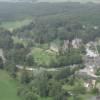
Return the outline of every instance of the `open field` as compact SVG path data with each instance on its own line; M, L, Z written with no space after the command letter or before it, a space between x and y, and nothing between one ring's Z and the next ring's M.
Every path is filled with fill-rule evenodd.
M16 89L17 86L14 80L11 78L10 77L7 73L7 72L0 70L0 100L20 100L20 98L16 95L17 93L17 87Z
M16 21L18 20L14 21L10 21L2 22L0 25L0 27L2 27L6 29L12 30L15 29L23 27L21 26L27 25L33 20L30 19L23 19L25 20L20 20Z

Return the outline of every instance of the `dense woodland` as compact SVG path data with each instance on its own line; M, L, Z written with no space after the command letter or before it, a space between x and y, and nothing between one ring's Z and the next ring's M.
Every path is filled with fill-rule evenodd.
M83 85L83 80L75 76L75 72L85 67L84 66L83 60L82 58L85 53L84 46L87 42L96 40L96 39L100 37L100 26L99 19L100 11L99 13L100 6L99 4L95 4L89 3L85 4L75 3L41 3L37 4L15 3L14 4L10 3L0 3L0 17L1 23L2 25L2 21L7 21L16 20L29 17L32 18L32 22L29 24L17 29L12 30L12 31L2 28L0 28L0 47L4 52L4 54L6 61L4 64L2 58L0 58L0 68L4 70L7 70L10 75L15 79L13 80L17 80L19 84L17 95L21 97L22 100L42 100L42 98L44 98L43 100L85 100L87 99L82 96L88 94L89 93L94 95L99 93L98 89L96 88L91 89L91 91L87 92L86 88ZM81 47L77 49L74 48L69 44L68 48L64 51L63 51L62 47L64 40L68 40L71 42L74 38L78 38L82 39L83 43ZM56 72L49 72L41 70L38 72L32 72L26 70L26 67L41 68L39 67L48 68L65 68L61 70ZM59 47L58 53L49 54L45 52L45 51L49 49L51 43L58 43L56 44L60 46ZM24 66L22 70L19 70L16 66L16 65L20 65ZM75 67L69 67L73 65L78 65ZM93 28L95 27L99 27L97 29Z
M66 15L68 19L73 19L77 21L78 21L78 20L88 24L90 23L99 24L99 17L100 13L99 11L100 7L99 4L87 3L88 4L72 3L34 3L36 4L28 3L8 3L0 2L0 17L1 21L8 20L13 20L20 19L26 17L35 17L46 16L59 15L61 17L65 16L66 18Z

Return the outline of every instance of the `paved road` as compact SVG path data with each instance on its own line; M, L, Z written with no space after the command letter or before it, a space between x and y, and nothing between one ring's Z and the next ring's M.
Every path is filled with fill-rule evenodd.
M26 70L31 71L45 71L52 72L59 71L65 69L66 69L66 67L60 68L44 68L42 67L38 68L34 68L30 67L32 68L29 67L25 67ZM15 66L19 69L23 69L25 68L21 65L17 65ZM69 66L71 67L75 67L77 65L71 65L73 66Z

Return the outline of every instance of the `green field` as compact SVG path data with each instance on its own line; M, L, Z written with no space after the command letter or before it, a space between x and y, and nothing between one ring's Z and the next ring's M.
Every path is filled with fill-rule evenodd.
M35 62L36 62L40 65L45 65L49 66L51 62L56 60L56 54L54 53L49 53L44 50L40 48L33 48L32 52L31 52L35 60Z
M21 20L11 21L2 22L0 25L0 27L4 27L3 28L11 30L19 28L25 25L27 25L32 21L31 17L30 19L25 19Z
M10 77L7 73L8 72L2 71L0 69L0 100L20 100L20 98L16 95L17 93L17 87L16 89L17 86L14 80L11 78Z

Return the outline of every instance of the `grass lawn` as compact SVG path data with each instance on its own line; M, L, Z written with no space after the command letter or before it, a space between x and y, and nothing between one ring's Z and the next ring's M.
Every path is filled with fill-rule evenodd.
M39 98L39 100L52 100L52 98L48 98L50 97L46 98Z
M0 100L22 100L16 95L17 93L17 85L15 81L8 75L6 71L4 71L0 70Z
M32 52L31 52L36 62L40 65L45 65L49 66L51 62L56 60L56 54L52 53L54 54L49 53L44 50L40 48L33 48Z

